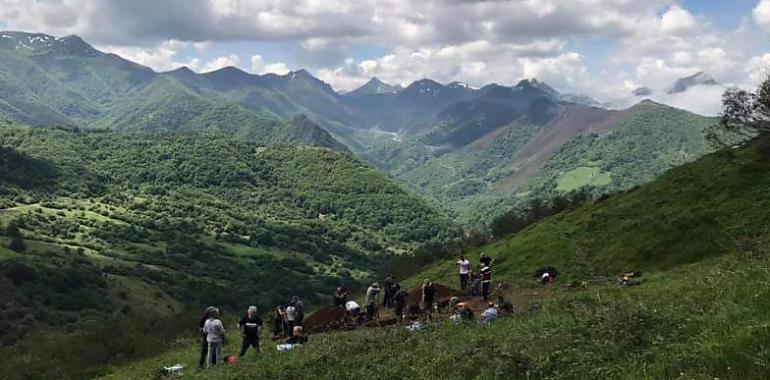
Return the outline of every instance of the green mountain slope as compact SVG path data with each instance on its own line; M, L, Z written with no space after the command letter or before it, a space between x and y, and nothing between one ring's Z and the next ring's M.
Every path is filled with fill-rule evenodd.
M293 147L265 147L213 136L173 135L123 135L106 131L73 131L3 125L0 129L0 227L0 281L8 293L0 294L0 300L6 306L0 316L4 328L3 343L33 344L36 334L48 330L61 342L82 343L84 339L106 340L108 335L95 337L82 328L89 323L126 334L137 334L151 319L178 318L185 306L221 305L229 310L242 307L243 302L258 304L264 311L296 294L303 296L310 307L340 283L356 284L368 279L387 257L416 249L421 244L453 238L458 232L443 216L360 161L328 149ZM55 360L68 377L115 358L118 353L129 356L139 348L137 339L119 340L107 345L87 345L73 356L57 354L54 345L42 344L34 355L41 361ZM144 343L152 345L180 330L172 325ZM9 371L24 358L14 356L2 370L15 376L26 371ZM13 245L20 238L24 248Z
M481 251L495 258L493 280L513 285L506 294L516 307L515 316L488 325L437 323L422 332L410 333L402 326L353 332L311 336L308 346L281 355L270 346L265 356L247 358L236 364L199 372L188 369L186 379L236 379L246 377L288 377L345 378L354 368L356 375L374 379L405 378L488 379L765 379L770 373L766 349L770 320L770 256L767 248L769 215L764 211L770 203L770 139L764 137L736 151L715 153L670 171L648 185L554 216L521 232L467 253L475 263ZM141 379L165 363L194 363L196 346L193 341L180 343L170 353L118 369L104 379ZM455 285L457 268L450 259L402 283L414 286L425 277ZM550 264L560 271L555 285L537 285L532 272ZM640 286L618 287L617 275L628 270L644 270ZM587 280L586 288L567 286Z
M552 104L551 117L544 123L536 121L537 116L528 114L492 132L463 148L436 156L424 151L420 165L397 167L395 177L413 185L421 193L441 200L455 210L462 221L475 224L490 220L502 210L510 209L535 198L543 198L589 186L602 192L626 189L650 181L668 169L697 158L710 151L704 132L715 120L651 102L643 102L627 110L613 111L579 105Z
M76 125L80 127L103 128L134 132L206 132L268 144L296 144L318 146L348 151L320 126L307 122L298 126L289 121L295 114L310 111L293 103L289 99L274 90L256 76L238 71L247 77L238 76L234 82L240 86L259 84L249 94L254 94L258 89L264 95L253 100L248 94L243 98L226 86L234 80L217 72L201 76L184 70L161 74L112 54L100 52L76 36L57 38L43 34L12 32L0 32L0 112L16 120L33 125ZM307 86L298 88L297 81L282 79L277 83L285 83L287 88L313 97ZM326 104L320 104L317 108L331 108ZM285 103L284 108L275 107Z

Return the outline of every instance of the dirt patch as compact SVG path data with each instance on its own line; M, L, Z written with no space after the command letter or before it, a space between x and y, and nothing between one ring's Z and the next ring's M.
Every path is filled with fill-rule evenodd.
M338 306L329 306L317 311L307 318L304 322L305 329L309 332L319 332L333 330L342 328L345 315L345 308Z

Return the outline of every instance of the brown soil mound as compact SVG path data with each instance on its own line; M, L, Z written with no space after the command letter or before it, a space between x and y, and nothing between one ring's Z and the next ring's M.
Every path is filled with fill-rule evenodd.
M345 310L343 307L335 306L329 306L314 313L304 321L304 327L309 332L319 332L342 327L342 322L345 316Z
M344 328L345 308L334 306L329 306L319 310L308 317L304 322L304 326L307 331L313 333L335 330L339 330ZM460 292L451 289L438 283L434 283L434 288L436 292L436 300L441 307L445 307L449 299L453 296L459 296ZM381 307L377 320L368 322L367 326L383 326L392 324L397 322L391 315L393 313ZM421 285L408 291L407 305L415 305L420 303L422 295Z

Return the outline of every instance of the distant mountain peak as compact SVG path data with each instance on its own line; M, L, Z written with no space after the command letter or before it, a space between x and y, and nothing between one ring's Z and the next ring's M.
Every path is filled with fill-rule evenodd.
M228 66L209 72L210 73L222 73L239 74L243 74L250 75L250 74L243 70L237 67L233 66Z
M187 66L182 66L178 68L171 71L170 72L170 73L187 74L196 74Z
M391 85L386 83L382 81L376 77L372 77L370 80L360 87L348 93L347 95L350 96L371 95L376 94L394 94L399 92L404 89L398 85Z
M26 50L37 53L52 53L61 55L65 55L95 57L103 54L78 36L72 35L61 37L55 37L47 34L7 31L5 32L0 32L0 46L8 48L12 48L18 51L22 51Z
M524 89L536 89L541 91L551 96L558 96L559 93L549 85L534 78L524 79L519 82L514 88L515 89L523 90Z
M717 86L722 84L717 82L713 77L706 73L700 71L692 75L682 78L681 78L674 83L673 86L665 91L669 94L675 94L684 92L694 86L700 85L707 86Z
M416 81L410 84L405 90L405 92L424 94L435 96L442 92L445 87L441 84L435 81L430 79L425 78Z
M324 129L304 114L296 114L291 119L290 123L292 126L293 141L305 145L322 147L339 151L345 153L350 153L349 148L334 138Z

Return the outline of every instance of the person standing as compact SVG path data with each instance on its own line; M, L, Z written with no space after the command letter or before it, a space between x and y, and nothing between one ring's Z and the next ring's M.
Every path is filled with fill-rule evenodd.
M481 253L480 262L482 266L492 267L493 259L485 254L486 253Z
M215 307L209 306L205 311L199 322L199 331L201 335L201 345L199 363L199 368L204 368L206 364L208 349L207 334L203 330L206 321L207 321Z
M296 321L295 325L301 326L303 324L304 318L304 304L302 300L297 296L293 296L292 299L292 304L295 308L296 314Z
M283 337L288 335L288 330L285 309L283 305L278 305L276 308L273 321L274 325L274 337L277 338Z
M471 282L470 283L470 294L475 297L481 295L481 276L478 271L473 271L470 275Z
M345 288L341 286L336 289L334 296L334 306L338 306L343 307L347 302L348 291Z
M422 286L422 299L421 297L423 313L430 315L432 311L434 305L435 299L435 289L434 285L431 280L425 279Z
M482 295L483 300L488 300L491 288L491 283L492 269L488 266L482 263L482 267L480 273L481 277Z
M298 325L297 322L297 309L294 303L290 303L285 307L286 321L286 328L287 326L286 334L290 334L294 327Z
M222 355L225 333L225 329L220 319L220 314L219 309L215 309L210 312L209 317L204 324L203 330L206 334L206 338L208 343L207 359L206 368L210 368L224 359Z
M379 285L377 282L373 282L366 292L366 301L367 303L366 308L367 318L372 321L377 313L377 296L381 290Z
M384 288L383 307L388 308L393 307L393 297L396 291L395 286L395 282L392 276L388 276L384 281Z
M471 264L469 260L462 254L459 261L458 259L457 264L459 267L460 289L464 291L467 289L469 281L470 273L470 268Z
M408 292L400 287L400 285L396 284L396 290L393 297L394 301L395 314L398 321L403 320L404 314L404 310L406 306L406 301L408 297Z
M258 354L260 351L259 332L261 327L263 326L263 322L261 318L257 316L257 306L250 306L247 311L247 314L242 318L238 324L242 334L242 344L239 356L243 357L251 345Z

